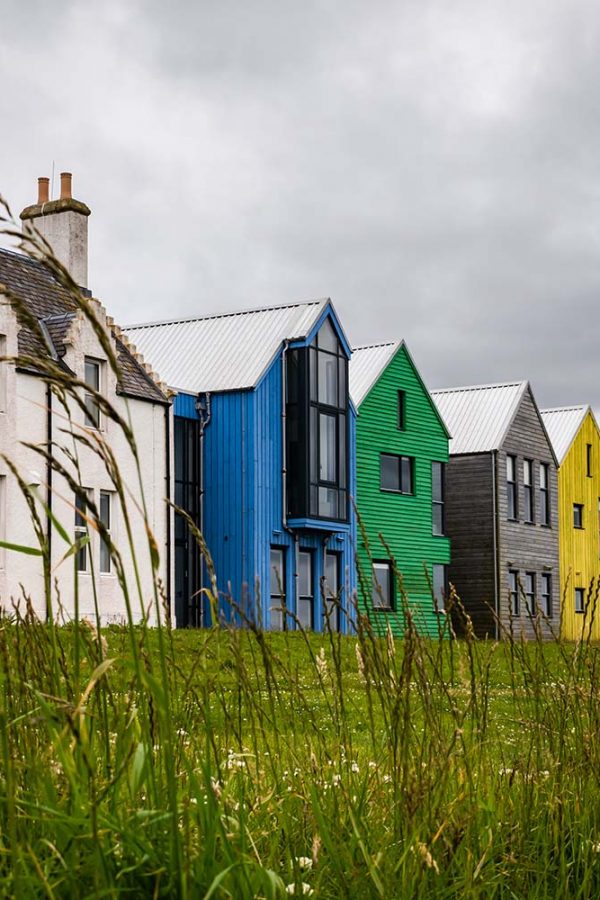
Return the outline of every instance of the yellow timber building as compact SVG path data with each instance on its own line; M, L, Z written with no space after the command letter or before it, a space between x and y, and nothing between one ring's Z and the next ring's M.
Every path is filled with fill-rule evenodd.
M569 640L586 639L600 640L600 428L589 405L542 410L542 417L558 460L559 532L561 597L561 636Z

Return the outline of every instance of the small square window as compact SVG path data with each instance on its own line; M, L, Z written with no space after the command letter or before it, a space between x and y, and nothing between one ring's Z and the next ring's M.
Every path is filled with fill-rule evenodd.
M584 504L573 504L573 522L574 528L580 529L584 529L583 518Z
M372 601L374 609L389 610L393 609L393 573L390 561L381 561L379 562L373 562L372 597Z
M405 456L398 456L390 454L381 454L380 471L380 484L381 490L410 494L414 494L414 458Z

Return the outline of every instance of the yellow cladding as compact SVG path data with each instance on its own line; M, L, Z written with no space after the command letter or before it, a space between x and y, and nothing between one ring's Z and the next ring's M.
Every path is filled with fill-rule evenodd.
M600 639L600 603L598 594L600 574L600 434L593 416L589 409L560 467L558 474L560 529L559 527L562 612L561 620L562 636L568 639L577 639L583 636L596 640ZM588 611L585 615L575 611L575 588L583 588ZM583 505L582 518L583 529L574 527L574 504ZM588 476L588 445L591 446L590 471Z

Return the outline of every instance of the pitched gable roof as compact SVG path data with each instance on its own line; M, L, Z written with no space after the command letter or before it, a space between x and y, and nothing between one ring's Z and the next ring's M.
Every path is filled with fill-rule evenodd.
M0 248L0 296L3 286L23 301L29 311L39 322L45 340L25 322L21 322L18 337L18 353L30 357L51 355L56 359L61 359L65 352L64 341L72 323L78 313L77 307L69 293L55 278L50 269L40 261L34 260L22 254ZM116 355L120 370L119 391L125 395L155 402L166 402L166 397L128 346L113 332L116 345Z
M427 397L434 413L448 437L451 435L442 416L419 372L404 340L353 348L349 371L349 380L350 394L355 406L359 407L398 352L402 349L416 377Z
M313 301L207 316L129 326L126 331L160 374L161 378L174 389L192 393L250 389L255 387L285 341L293 342L307 339L322 314L331 303L327 298Z
M431 395L451 433L450 450L451 455L487 452L500 448L520 403L528 386L528 381L501 383L431 391Z
M588 412L594 417L590 405L576 405L567 407L559 407L541 410L541 415L553 447L556 457L561 465L576 436Z

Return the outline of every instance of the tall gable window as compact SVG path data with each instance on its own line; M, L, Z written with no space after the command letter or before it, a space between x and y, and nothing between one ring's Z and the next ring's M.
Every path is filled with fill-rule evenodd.
M523 495L524 505L524 521L528 523L534 523L533 484L533 461L529 459L523 459L523 483L524 491Z
M507 455L506 460L507 501L507 518L510 520L517 520L517 492L516 469L516 457L511 455Z
M86 357L85 362L84 380L86 385L94 391L97 395L101 389L101 370L102 364L100 361ZM86 391L84 395L85 413L85 424L89 427L99 429L101 420L100 413L100 409L95 394L90 391Z
M434 535L445 535L445 467L444 463L433 461L432 464L432 530Z
M545 525L550 525L550 511L549 488L549 465L546 463L540 463L540 467L539 471L540 477L540 509L539 513L540 519L540 524Z
M309 517L347 521L348 517L348 361L331 322L327 318L310 346L288 350L286 364L286 429L287 506L289 516Z

